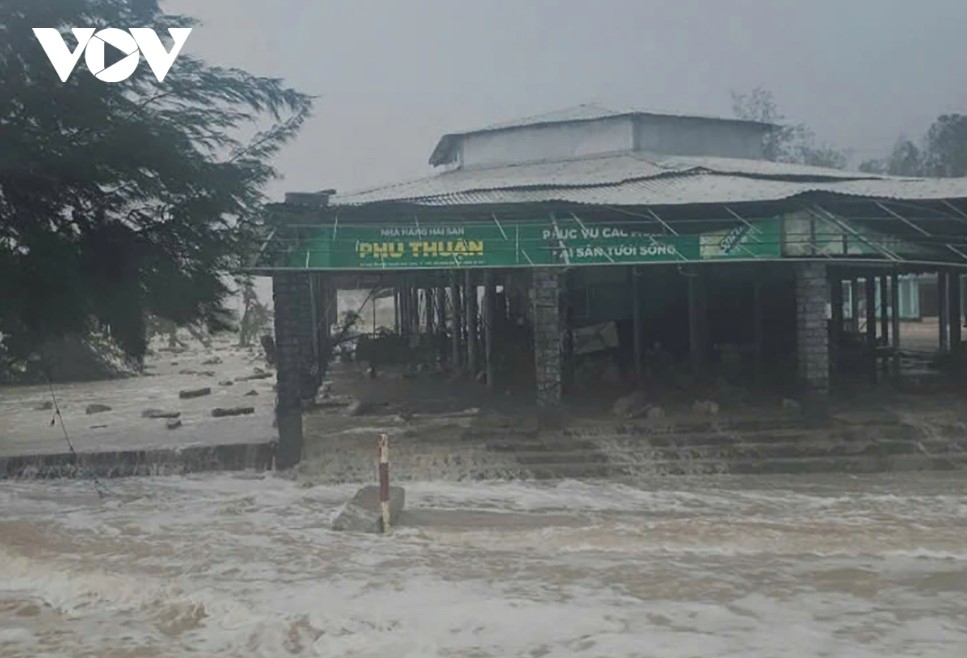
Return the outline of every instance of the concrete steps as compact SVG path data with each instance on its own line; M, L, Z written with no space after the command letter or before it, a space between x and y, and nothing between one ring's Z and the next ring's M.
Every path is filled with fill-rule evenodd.
M487 451L513 460L517 468L508 470L508 476L541 479L572 479L651 475L778 474L833 472L864 473L891 471L967 469L967 438L959 426L933 426L929 432L895 422L869 423L854 426L836 422L824 428L807 428L790 421L774 426L752 421L741 423L728 422L670 426L615 424L572 429L548 436L528 431L503 433L497 438L479 434L468 440L483 441Z

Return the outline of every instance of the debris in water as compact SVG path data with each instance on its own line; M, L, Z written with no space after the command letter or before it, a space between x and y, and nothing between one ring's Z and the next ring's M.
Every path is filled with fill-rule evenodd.
M142 417L150 419L175 419L180 417L181 413L174 411L167 411L156 409L147 409L142 412Z
M236 407L234 408L219 408L213 409L212 414L213 417L226 417L255 414L255 410L254 407Z
M211 388L206 387L204 388L183 390L179 392L179 398L184 399L189 399L201 397L206 396L211 394Z
M89 404L86 409L86 414L91 415L111 411L112 407L102 404Z

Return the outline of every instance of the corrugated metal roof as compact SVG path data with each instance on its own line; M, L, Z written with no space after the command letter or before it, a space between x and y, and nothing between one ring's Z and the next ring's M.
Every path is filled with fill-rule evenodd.
M504 179L494 170L486 170L486 176L476 177L470 172L457 172L460 176L452 177L448 174L424 180L354 195L334 196L330 205L355 206L379 202L396 201L436 206L478 204L508 204L542 202L559 202L602 205L679 205L713 203L732 203L782 200L809 192L822 192L863 197L917 200L967 198L967 178L947 179L905 179L891 178L869 179L783 179L695 170L672 174L641 176L636 174L641 171L655 171L646 164L639 170L635 161L624 178L617 176L619 172L607 169L576 172L566 167L556 176L541 177L536 175L514 177L515 167L500 168ZM555 168L547 164L544 173L551 173ZM536 169L530 169L528 174L537 174Z
M390 201L406 201L433 205L538 201L573 201L583 203L646 205L672 203L676 204L770 200L785 198L810 190L835 191L846 194L900 198L943 198L964 196L964 181L946 180L902 179L791 164L724 158L649 156L640 152L612 156L477 169L461 169L418 180L391 185L351 194L332 196L331 205L354 205Z
M509 129L549 123L557 123L593 120L618 116L624 116L630 113L626 111L617 111L594 104L583 104L555 111L492 124L483 128L454 134L472 134L476 132L482 132Z

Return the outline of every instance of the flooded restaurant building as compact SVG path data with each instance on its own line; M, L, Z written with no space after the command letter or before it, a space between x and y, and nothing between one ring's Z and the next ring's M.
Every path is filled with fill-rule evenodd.
M390 332L406 348L494 391L512 390L531 395L543 424L554 426L568 401L594 394L603 371L628 388L686 370L692 383L730 368L742 379L794 392L808 413L822 414L825 399L843 382L870 382L898 375L903 367L900 322L914 303L910 290L925 277L936 281L940 347L959 354L963 313L961 274L967 264L967 180L900 178L775 162L764 159L763 141L776 126L751 121L642 112L616 112L590 105L569 110L442 137L429 158L438 175L355 193L293 193L270 210L266 240L251 271L273 277L278 378L279 467L298 463L302 448L302 401L315 397L332 354L338 291L363 290L394 297L396 313Z

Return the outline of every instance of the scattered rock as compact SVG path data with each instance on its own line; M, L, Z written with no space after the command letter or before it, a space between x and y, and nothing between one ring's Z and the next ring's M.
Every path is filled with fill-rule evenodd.
M106 425L94 425L89 427L93 430L108 428L110 426Z
M720 410L718 403L713 401L697 401L693 403L692 408L693 412L705 415L717 415Z
M197 373L199 376L212 377L213 377L217 374L213 371L201 371Z
M383 533L383 528L378 486L367 486L358 491L333 524L333 530L340 531L371 533ZM399 518L404 506L405 493L403 488L391 486L389 490L390 524L391 528Z
M785 410L794 412L799 413L802 409L801 405L798 401L786 398L782 400L782 408Z
M112 407L102 404L89 404L86 409L86 414L91 415L111 411Z
M212 416L217 418L224 417L228 417L255 414L255 410L254 407L237 407L233 408L217 408L212 410Z
M201 365L216 365L224 363L221 358L217 356L211 358L203 361Z
M201 397L206 396L211 394L211 388L206 387L204 388L184 390L179 392L179 398L184 399L189 399Z
M240 382L257 380L268 379L274 376L272 373L264 372L256 372L255 374L244 376L236 377L235 381Z
M221 380L223 381L219 381L219 385L224 386L233 386L234 382L230 380Z
M649 420L658 420L664 417L664 411L661 407L653 405L642 406L628 413L627 417L630 419L646 418Z
M190 369L181 369L183 370L179 370L178 374L183 375L192 375L197 374L197 371Z
M166 428L169 430L174 430L180 428L182 425L182 420L175 418L166 420Z
M179 365L179 361L171 361L170 364L172 366L177 366Z
M244 395L247 397L252 397L257 396L259 395L258 391L254 390L250 390Z
M368 409L368 405L359 400L355 400L348 405L346 409L346 415L349 416L354 416L352 417L363 415Z
M617 416L624 418L630 417L634 413L638 411L643 412L639 415L644 415L644 412L649 405L644 392L640 391L639 390L620 398L615 402L612 408L612 413Z
M46 411L53 410L54 406L52 401L48 400L39 404L34 407L35 410L42 411Z
M176 419L180 417L181 413L154 409L147 409L142 412L142 417L150 419Z

